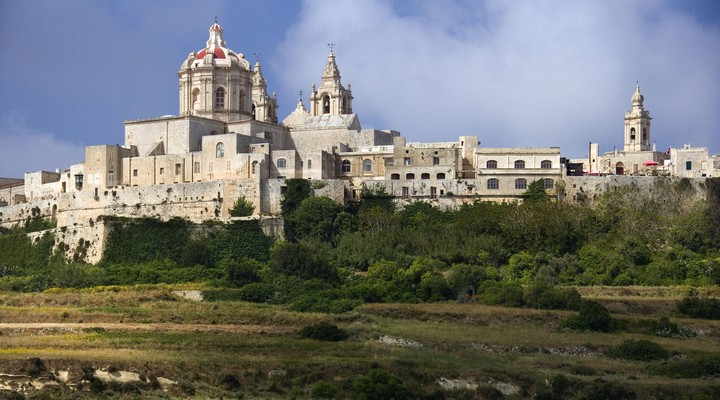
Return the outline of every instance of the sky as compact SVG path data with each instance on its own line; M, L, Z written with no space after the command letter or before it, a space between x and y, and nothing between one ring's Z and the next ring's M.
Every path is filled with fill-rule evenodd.
M84 146L103 144L124 144L124 121L179 113L177 71L189 52L203 49L215 16L223 28L226 45L253 63L259 58L271 92L277 92L281 119L294 110L302 89L306 107L312 83L319 84L329 49L332 42L344 86L352 85L354 108L364 128L399 130L410 142L453 142L463 135L477 135L482 147L560 147L562 156L573 158L586 156L589 141L598 142L602 153L623 147L623 118L638 81L652 118L651 137L659 150L690 144L720 154L720 1L714 0L516 0L297 0L126 1L96 0L0 0L0 124L0 177L22 177L24 172L63 169L84 159Z

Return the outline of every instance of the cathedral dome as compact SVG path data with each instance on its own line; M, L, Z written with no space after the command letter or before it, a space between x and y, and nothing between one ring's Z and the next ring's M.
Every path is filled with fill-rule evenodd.
M246 70L250 71L250 65L242 53L237 53L227 47L222 35L223 31L222 27L216 22L209 29L210 36L204 48L196 52L191 53L181 66L182 70L188 68L192 69L209 66L239 66Z

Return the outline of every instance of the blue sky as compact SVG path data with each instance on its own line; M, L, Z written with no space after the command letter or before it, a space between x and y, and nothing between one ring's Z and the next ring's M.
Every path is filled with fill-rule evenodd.
M411 141L451 141L462 135L476 135L485 147L560 146L564 157L585 156L588 141L599 142L603 152L622 147L623 117L638 80L652 120L652 137L660 150L688 143L720 152L720 21L720 0L553 1L455 0L360 1L284 0L244 1L81 1L0 1L0 53L4 58L0 72L0 177L21 177L24 171L63 169L84 159L84 145L123 143L123 121L178 113L177 70L189 52L203 48L216 14L228 46L254 62L259 52L270 90L278 93L281 119L294 109L300 89L307 95L313 82L318 84L328 51L327 42L333 41L344 84L352 84L354 107L364 128L397 129Z

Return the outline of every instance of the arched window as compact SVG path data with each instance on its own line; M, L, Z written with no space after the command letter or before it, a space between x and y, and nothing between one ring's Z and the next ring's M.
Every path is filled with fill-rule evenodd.
M192 92L192 104L191 109L195 110L198 106L198 99L200 91L198 88L194 88Z
M349 160L343 160L341 164L341 172L344 173L350 173L351 171L351 164Z
M497 167L497 161L495 160L488 160L486 163L486 168L491 169L496 169Z
M517 169L524 169L525 167L525 161L521 160L516 160L514 163L514 168Z
M256 174L257 169L258 161L253 161L251 167L251 174Z
M330 112L330 98L327 94L322 97L322 104L323 114L329 114Z
M487 189L492 190L500 189L499 188L499 180L494 178L490 178L492 179L488 179L487 184Z
M391 180L398 180L400 179L400 175L398 173L394 173L392 174L391 175Z
M414 173L410 173L406 174L406 179L415 179L415 177Z
M252 104L252 115L251 115L253 120L256 120L256 105L254 104Z
M365 159L363 162L362 166L363 170L364 173L368 173L372 172L372 161L369 159Z
M285 158L278 158L276 164L278 168L285 168L287 163L287 162Z
M544 178L546 179L543 179L543 188L547 190L552 189L553 189L554 185L554 183L553 179L548 178Z
M436 175L436 179L446 179L445 174L446 173L439 173Z
M634 126L630 131L630 140L633 141L635 140L636 136L636 132Z
M527 188L527 180L523 178L520 178L515 180L515 189L524 190L528 189Z
M642 129L642 138L643 142L647 142L648 139L647 134L647 129L648 128L644 127Z
M224 144L221 142L216 145L216 158L223 158L224 156Z
M543 160L541 163L541 168L544 169L551 169L552 167L552 161L548 160Z
M615 174L618 175L624 175L624 164L621 162L617 162L615 168Z
M421 175L421 179L430 179L430 174L428 173L422 173Z
M225 92L224 88L220 87L216 89L215 96L215 108L218 109L224 109L225 107Z

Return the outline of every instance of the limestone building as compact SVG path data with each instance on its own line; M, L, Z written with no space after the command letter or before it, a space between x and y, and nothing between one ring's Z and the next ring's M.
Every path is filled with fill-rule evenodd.
M19 223L36 209L43 215L52 216L59 226L91 226L102 215L147 216L160 218L181 217L199 221L207 219L228 218L230 209L237 198L244 197L253 203L257 214L271 215L278 213L285 178L302 178L323 181L316 186L321 193L341 202L357 200L364 187L383 188L403 202L421 200L448 206L475 200L512 201L519 198L531 182L540 179L551 194L562 176L559 148L483 148L477 136L465 135L452 142L428 143L411 143L394 130L364 129L353 107L352 86L343 84L335 53L329 52L319 86L312 84L307 109L302 98L285 119L279 120L277 97L268 93L268 85L259 61L253 67L241 53L228 48L221 25L213 23L204 46L189 53L177 72L179 110L177 115L125 121L124 145L99 145L86 147L85 160L62 171L27 173L23 181L1 182L0 191L0 227ZM635 131L642 132L650 118L641 113ZM636 140L644 144L647 140L639 132Z

